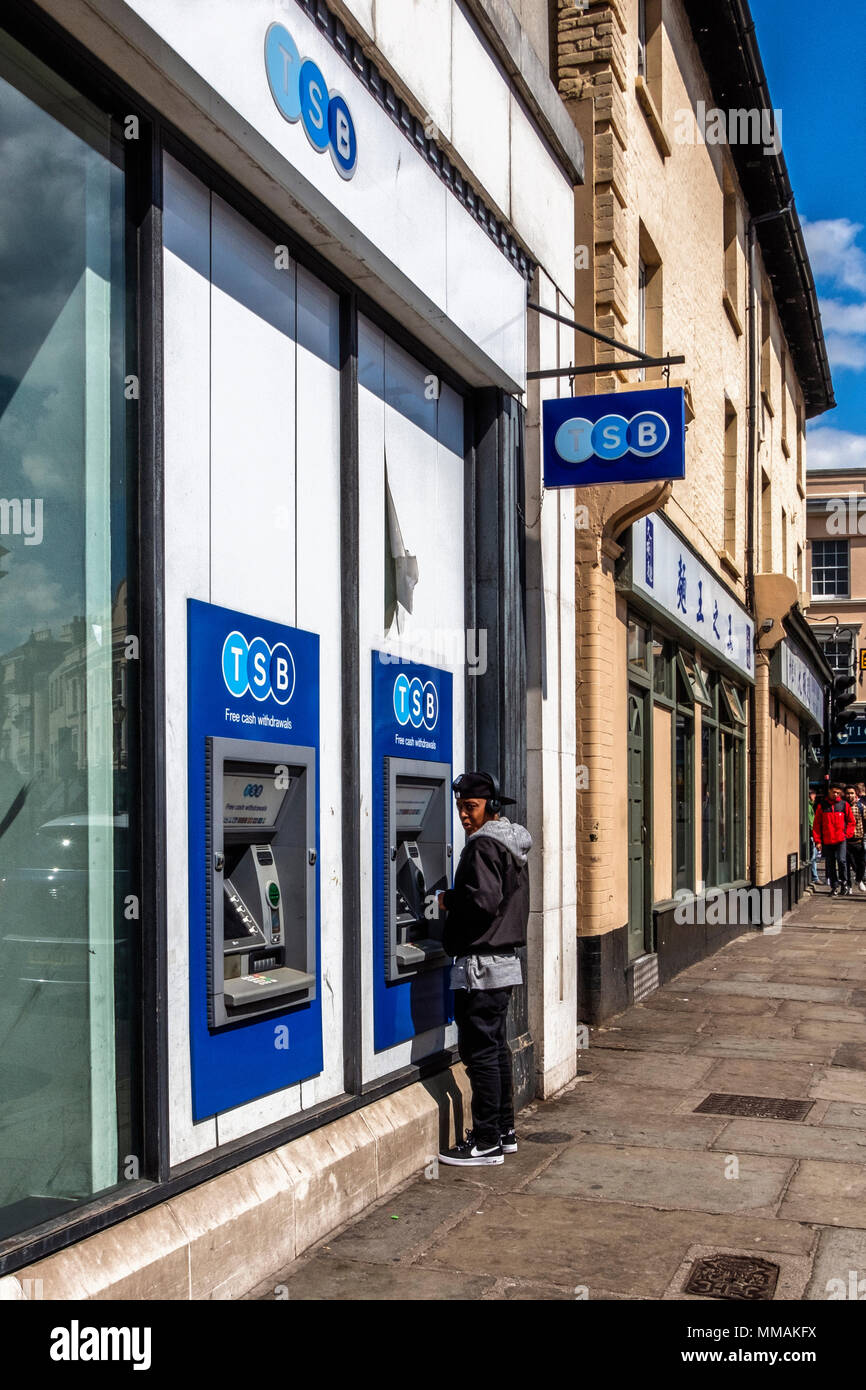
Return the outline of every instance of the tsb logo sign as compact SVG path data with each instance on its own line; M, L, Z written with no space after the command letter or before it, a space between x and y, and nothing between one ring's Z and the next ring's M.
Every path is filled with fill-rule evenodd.
M415 728L423 727L431 732L438 722L439 706L438 694L435 685L429 681L423 684L417 677L410 680L404 673L397 677L394 685L393 700L394 711L398 723L404 727L408 722Z
M249 691L257 701L263 701L272 696L280 705L289 704L294 692L296 675L293 655L285 643L277 643L272 647L262 638L256 638L248 643L242 633L234 631L226 638L222 652L222 674L227 689L234 698L241 698Z
M666 420L655 411L643 411L629 420L618 414L608 414L595 422L579 417L567 420L557 430L554 445L556 452L565 463L580 464L592 458L613 462L630 452L640 458L650 458L662 452L670 438L670 428Z
M271 93L282 116L290 123L301 121L308 140L317 152L329 151L335 167L342 178L350 180L356 171L358 153L355 126L348 106L342 95L334 89L329 90L322 72L312 59L302 59L295 41L283 25L274 22L268 30L265 41L265 65Z

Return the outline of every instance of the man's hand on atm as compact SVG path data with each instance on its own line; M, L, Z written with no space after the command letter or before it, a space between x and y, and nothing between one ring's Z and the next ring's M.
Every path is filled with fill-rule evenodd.
M440 891L437 898L438 906L440 912L446 911L445 895L444 891Z

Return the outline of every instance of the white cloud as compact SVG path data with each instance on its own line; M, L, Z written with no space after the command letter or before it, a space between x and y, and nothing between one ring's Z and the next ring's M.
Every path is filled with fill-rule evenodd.
M824 330L849 335L866 335L866 303L846 303L837 299L823 299L819 302Z
M829 332L826 336L827 347L831 365L834 370L845 367L859 369L866 367L866 340L861 340L856 338Z
M826 278L843 287L866 293L866 252L855 243L864 226L847 218L839 218L803 223L803 230L813 270L817 278Z
M808 470L851 469L859 469L866 473L866 436L836 429L828 426L822 426L808 431L806 460Z

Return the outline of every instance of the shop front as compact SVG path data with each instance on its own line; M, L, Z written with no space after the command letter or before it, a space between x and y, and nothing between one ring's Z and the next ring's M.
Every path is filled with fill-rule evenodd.
M742 931L743 890L749 887L747 789L749 703L754 677L754 625L748 613L715 574L661 514L650 515L633 524L619 580L618 608L625 620L627 699L628 995L636 1000Z
M542 227L506 220L464 176L338 20L320 4L216 3L203 30L187 8L137 0L106 21L70 5L57 28L37 6L12 6L0 32L0 122L7 158L0 255L4 332L0 417L7 533L0 584L0 1274L38 1267L49 1297L69 1296L62 1250L121 1221L132 1251L145 1249L134 1223L151 1220L152 1297L234 1296L411 1172L467 1117L453 1072L456 1035L436 903L464 843L450 783L467 765L494 766L527 822L527 661L524 560L526 308L530 280L572 262L545 244ZM227 1217L219 1206L294 1202L298 1220L273 1222L275 1244L225 1275L204 1266L178 1294L171 1255L178 1228L188 1246ZM537 1085L527 990L516 991L511 1028L522 1097ZM569 209L575 176L536 134L535 177ZM568 1080L574 1035L545 1054ZM508 75L480 48L491 78L511 100ZM210 1178L213 1202L206 1219L193 1194ZM550 1006L574 1020L574 998ZM542 1039L547 1004L533 1005Z

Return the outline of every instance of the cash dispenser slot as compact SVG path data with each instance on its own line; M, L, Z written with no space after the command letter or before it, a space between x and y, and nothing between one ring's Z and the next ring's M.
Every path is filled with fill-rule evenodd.
M449 886L452 851L450 825L449 765L386 757L385 761L385 842L387 861L386 918L386 978L393 982L430 969L442 967L447 961L441 938L443 920L437 909L437 894Z
M312 1001L316 988L315 753L311 748L214 738L209 741L208 773L210 808L210 877L208 975L209 1025L216 1029Z

